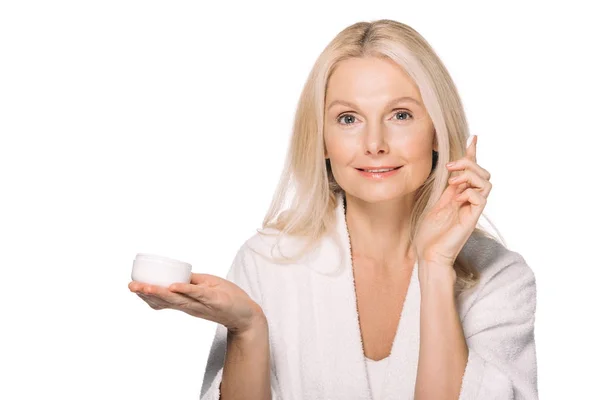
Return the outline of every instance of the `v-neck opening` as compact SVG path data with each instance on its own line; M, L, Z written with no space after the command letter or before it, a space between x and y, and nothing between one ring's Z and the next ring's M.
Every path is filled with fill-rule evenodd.
M377 361L372 360L367 357L364 352L364 343L362 338L362 334L358 309L358 298L355 278L350 236L346 216L347 204L345 194L341 192L342 209L341 222L345 230L346 238L346 256L349 263L349 272L352 285L352 295L354 303L354 310L356 314L355 327L358 333L361 345L361 354L363 362L363 369L364 373L368 378L368 360L377 364L387 360L384 376L381 389L384 394L388 380L390 367L400 341L405 339L401 337L402 332L406 332L407 328L405 327L407 310L407 303L414 288L415 270L419 261L415 260L411 273L408 286L399 319L394 336L390 353L387 357L381 360ZM371 395L373 393L369 382L369 387Z

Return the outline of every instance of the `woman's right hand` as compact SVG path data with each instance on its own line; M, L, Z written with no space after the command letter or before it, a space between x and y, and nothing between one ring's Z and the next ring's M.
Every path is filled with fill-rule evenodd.
M179 310L194 316L222 324L232 333L242 333L253 327L258 323L263 323L265 318L261 308L245 291L235 284L227 280L214 275L192 273L191 283L174 283L167 288L135 281L129 283L129 289L147 302L150 307L157 310L168 308Z

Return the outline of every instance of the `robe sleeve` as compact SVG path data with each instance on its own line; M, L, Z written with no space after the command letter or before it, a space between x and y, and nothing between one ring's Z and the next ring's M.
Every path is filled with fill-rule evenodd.
M227 347L227 328L221 324L217 324L215 333L206 364L203 381L200 394L200 400L216 400L220 399L220 390ZM262 307L262 300L259 289L259 284L256 272L254 260L248 247L245 243L238 251L234 259L226 276L226 279L234 283L244 290L254 301ZM272 400L280 400L274 388L273 368L271 368L271 388Z
M537 366L534 333L534 325L536 306L536 286L534 273L518 253L512 252L510 262L503 260L505 266L500 267L494 266L492 276L484 284L475 301L466 314L463 321L464 332L469 351L467 364L464 372L459 400L538 400L537 379Z

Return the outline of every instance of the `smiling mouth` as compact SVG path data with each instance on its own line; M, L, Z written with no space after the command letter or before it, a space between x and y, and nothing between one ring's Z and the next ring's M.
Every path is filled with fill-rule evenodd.
M377 169L369 170L358 168L356 168L357 170L365 172L376 173L382 173L391 171L396 170L402 167L403 166L400 166L398 167L386 169Z

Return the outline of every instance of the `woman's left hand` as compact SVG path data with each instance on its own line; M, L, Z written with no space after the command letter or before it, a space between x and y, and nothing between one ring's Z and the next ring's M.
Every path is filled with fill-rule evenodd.
M416 235L414 244L419 264L443 265L453 269L454 262L464 245L475 228L478 220L485 206L492 187L490 181L490 173L477 164L476 157L476 147L478 138L476 134L466 152L466 156L445 166L450 170L459 172L449 180L449 185L445 190L437 203L424 219L420 228Z

